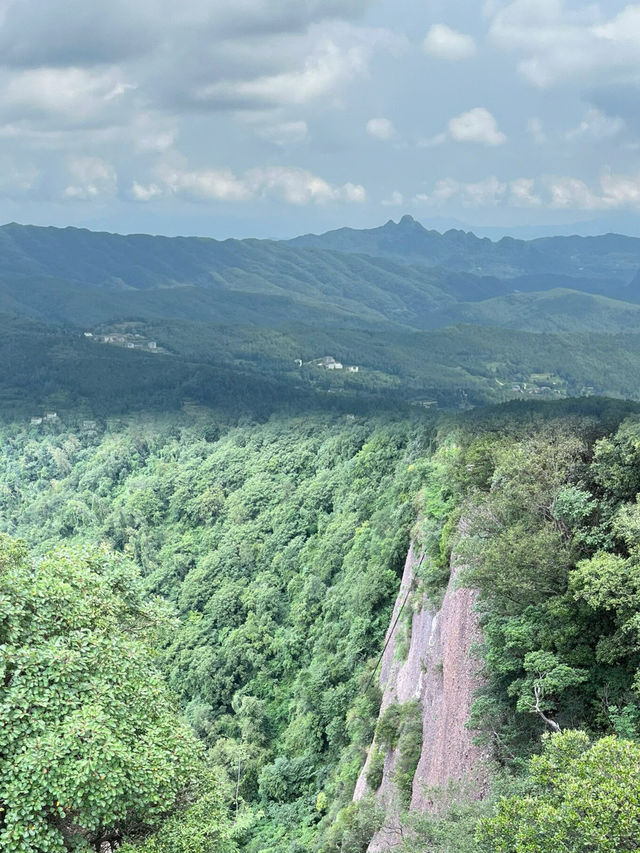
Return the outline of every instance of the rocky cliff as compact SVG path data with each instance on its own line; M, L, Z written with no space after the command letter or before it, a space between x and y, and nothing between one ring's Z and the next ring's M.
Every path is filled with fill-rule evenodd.
M410 794L410 809L423 811L435 808L434 789L445 789L452 783L462 783L467 793L479 798L485 794L488 780L488 761L484 751L472 743L473 734L466 728L474 691L479 684L478 662L470 652L481 637L474 606L476 593L472 590L458 587L456 580L461 568L458 558L452 556L450 580L440 610L418 604L413 609L409 649L405 659L399 659L397 652L399 631L396 621L408 593L414 587L420 558L412 546L408 553L401 585L387 635L387 645L381 661L379 681L383 694L380 717L394 704L417 703L422 719L422 744ZM401 820L402 798L398 785L399 749L386 749L381 783L375 794L387 816L384 826L374 837L369 847L370 853L392 849L399 844L402 834ZM371 791L367 780L377 745L372 745L354 791L354 799L359 800Z

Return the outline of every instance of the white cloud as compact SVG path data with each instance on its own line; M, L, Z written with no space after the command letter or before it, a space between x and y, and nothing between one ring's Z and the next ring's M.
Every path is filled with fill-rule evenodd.
M165 49L178 40L192 44L199 39L246 38L283 33L301 33L318 22L355 19L365 11L371 0L223 0L182 0L177 4L170 0L95 0L19 0L19 2L6 2L1 6L0 53L5 64L13 64L19 67L100 65L148 55L159 47Z
M592 107L586 111L582 120L578 126L567 132L565 136L567 140L580 139L589 139L599 141L610 139L618 135L625 129L626 123L621 117L615 116L610 116L597 109Z
M537 87L544 88L576 79L583 83L611 83L617 80L640 82L640 4L631 4L609 18L604 17L602 8L597 2L570 8L564 0L516 0L496 11L492 20L489 34L494 43L519 55L518 71Z
M291 204L301 205L311 203L324 203L332 201L363 202L367 194L362 186L349 183L342 186L333 186L323 179L314 175L307 170L283 167L268 167L270 168L255 169L247 173L247 181L253 193L262 196L274 196L282 199Z
M464 207L477 207L496 206L504 200L509 185L493 176L477 182L461 182L452 178L448 178L437 181L431 194L422 193L415 196L414 201L418 203L427 203L431 205L439 206L456 199Z
M509 186L511 203L517 207L536 207L542 205L542 198L534 192L535 179L529 178L518 178L510 182Z
M48 0L43 8L38 0L17 0L8 6L10 13L0 31L0 125L10 123L19 133L47 132L53 148L53 132L111 126L128 143L142 113L164 127L156 134L139 132L134 145L138 151L162 151L172 147L176 132L167 117L177 119L181 113L227 111L257 118L265 111L325 99L334 107L351 82L366 75L376 51L401 51L407 40L386 29L359 26L352 22L372 0L237 0L184 0L177 6L167 0L138 0L132 7L128 0L67 0ZM302 123L282 112L263 124L278 145L301 139ZM143 37L126 36L127 29L144 31Z
M373 52L379 48L394 51L400 47L400 40L388 30L359 28L348 25L335 25L313 30L306 41L297 43L297 49L305 48L304 55L294 58L287 55L286 43L280 44L280 61L288 65L294 59L293 67L273 73L235 76L194 85L189 95L190 102L203 107L261 109L266 106L301 105L339 91L355 78L366 74ZM273 64L273 55L268 59Z
M506 135L499 130L495 117L486 109L480 106L451 119L448 125L449 136L457 142L470 142L484 144L490 146L498 146L506 143Z
M554 208L564 208L586 210L594 210L602 206L601 201L589 188L583 180L572 177L562 177L551 181L549 189L551 195L550 206Z
M162 180L168 190L175 195L194 199L226 201L245 201L253 197L250 188L243 180L239 179L228 169L215 169L185 170L165 167L161 170Z
M640 174L631 175L615 174L606 168L601 175L597 187L591 187L583 180L574 176L545 176L537 179L520 177L509 181L503 181L494 176L475 182L465 182L452 178L442 179L436 182L431 193L419 193L413 199L416 204L426 204L433 207L440 207L458 204L464 207L493 207L498 206L547 208L577 211L640 210Z
M383 200L381 203L384 206L400 206L404 205L404 197L402 193L398 191L394 191L389 198Z
M5 86L2 101L2 111L10 115L25 118L46 118L76 125L93 123L111 119L117 114L119 102L133 87L120 80L116 71L93 72L78 68L42 68L23 71L10 78Z
M303 120L297 120L295 121L283 122L271 125L261 128L259 132L260 136L270 142L279 146L287 146L303 142L308 139L309 133L307 123Z
M565 208L585 210L602 210L625 209L640 210L640 174L631 175L615 174L609 169L604 169L600 179L598 189L592 189L583 180L573 177L563 177L549 180L549 189L551 196L550 207Z
M396 130L392 121L383 117L378 118L373 118L368 121L366 125L366 130L369 135L379 140L386 141L393 139L396 135Z
M437 58L452 61L459 61L473 56L476 51L475 41L472 37L452 29L444 24L433 24L429 30L423 42L424 51Z
M612 207L626 207L636 209L640 209L640 175L631 176L615 175L608 170L601 177L601 186L606 204Z
M146 202L163 195L164 191L158 184L152 183L146 186L134 181L131 190L133 197L136 201Z
M63 197L67 199L80 200L91 200L114 196L117 191L118 179L114 166L98 157L82 157L73 160L67 165L72 181L64 190Z
M293 205L320 204L331 202L362 203L366 200L366 191L361 185L350 182L340 185L334 185L302 168L276 166L250 169L241 178L228 169L206 169L192 170L173 167L166 165L158 169L158 180L146 186L136 181L132 187L132 196L139 201L147 201L160 195L172 195L190 199L233 202L244 202L260 198L278 199Z

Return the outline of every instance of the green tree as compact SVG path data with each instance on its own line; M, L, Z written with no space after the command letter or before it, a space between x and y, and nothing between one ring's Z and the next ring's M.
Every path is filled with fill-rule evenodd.
M620 853L637 850L640 845L640 744L608 736L591 744L587 735L580 731L569 731L545 737L543 753L530 759L528 779L523 793L499 801L494 817L479 821L477 838L483 849L496 853Z
M25 543L4 537L0 538L0 738L0 848L6 853L58 853L67 849L98 849L103 841L119 842L130 833L153 828L174 808L197 762L197 746L190 729L181 721L155 664L152 643L168 620L165 609L145 599L139 577L132 565L101 548L57 550L38 562L31 561Z
M226 808L219 790L219 783L212 772L203 768L197 780L186 793L185 807L171 816L156 833L137 844L131 843L120 849L122 853L235 853L238 849L237 840L242 838L251 828L255 820L254 813L247 811L233 824L228 820Z

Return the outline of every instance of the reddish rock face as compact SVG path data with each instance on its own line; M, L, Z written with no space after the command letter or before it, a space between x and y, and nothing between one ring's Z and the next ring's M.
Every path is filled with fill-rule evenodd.
M472 647L482 639L474 607L476 594L472 589L458 588L456 580L461 568L458 559L452 556L451 575L441 608L437 611L428 607L415 611L412 620L410 647L405 662L395 658L398 628L389 636L407 592L413 584L419 560L412 546L407 557L401 585L387 636L388 643L381 662L380 685L383 691L381 714L393 703L403 703L417 699L421 702L423 729L421 754L414 778L411 805L411 810L426 811L437 808L433 788L445 789L452 783L463 783L466 794L478 798L484 796L488 783L488 758L485 751L473 744L473 733L466 728L474 692L481 682L478 674L479 662L472 654ZM376 795L388 815L385 825L374 837L369 847L370 853L392 849L400 843L402 835L398 792L393 778L397 756L392 750L386 756L382 783ZM368 793L366 777L371 750L355 788L354 799L359 800Z

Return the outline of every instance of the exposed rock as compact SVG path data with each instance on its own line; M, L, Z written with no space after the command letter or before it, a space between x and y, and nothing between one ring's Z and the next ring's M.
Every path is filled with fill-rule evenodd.
M473 743L473 734L466 727L474 692L480 683L478 673L479 663L470 652L481 637L474 608L476 594L472 589L458 588L456 580L461 567L454 555L451 562L451 575L440 611L427 607L413 612L410 645L406 660L397 660L398 626L390 635L408 591L414 585L416 571L420 559L411 546L408 554L401 584L387 636L388 644L382 657L379 680L383 693L380 715L392 704L419 699L422 709L423 731L422 748L413 783L411 809L422 811L435 809L433 788L445 789L452 783L462 783L467 794L480 799L486 791L488 783L488 763L485 751ZM369 847L370 853L392 849L399 845L402 835L399 796L394 779L397 757L394 749L386 754L382 783L376 794L387 815L385 825L374 837ZM372 754L371 748L355 789L354 799L359 800L368 793L366 777Z

